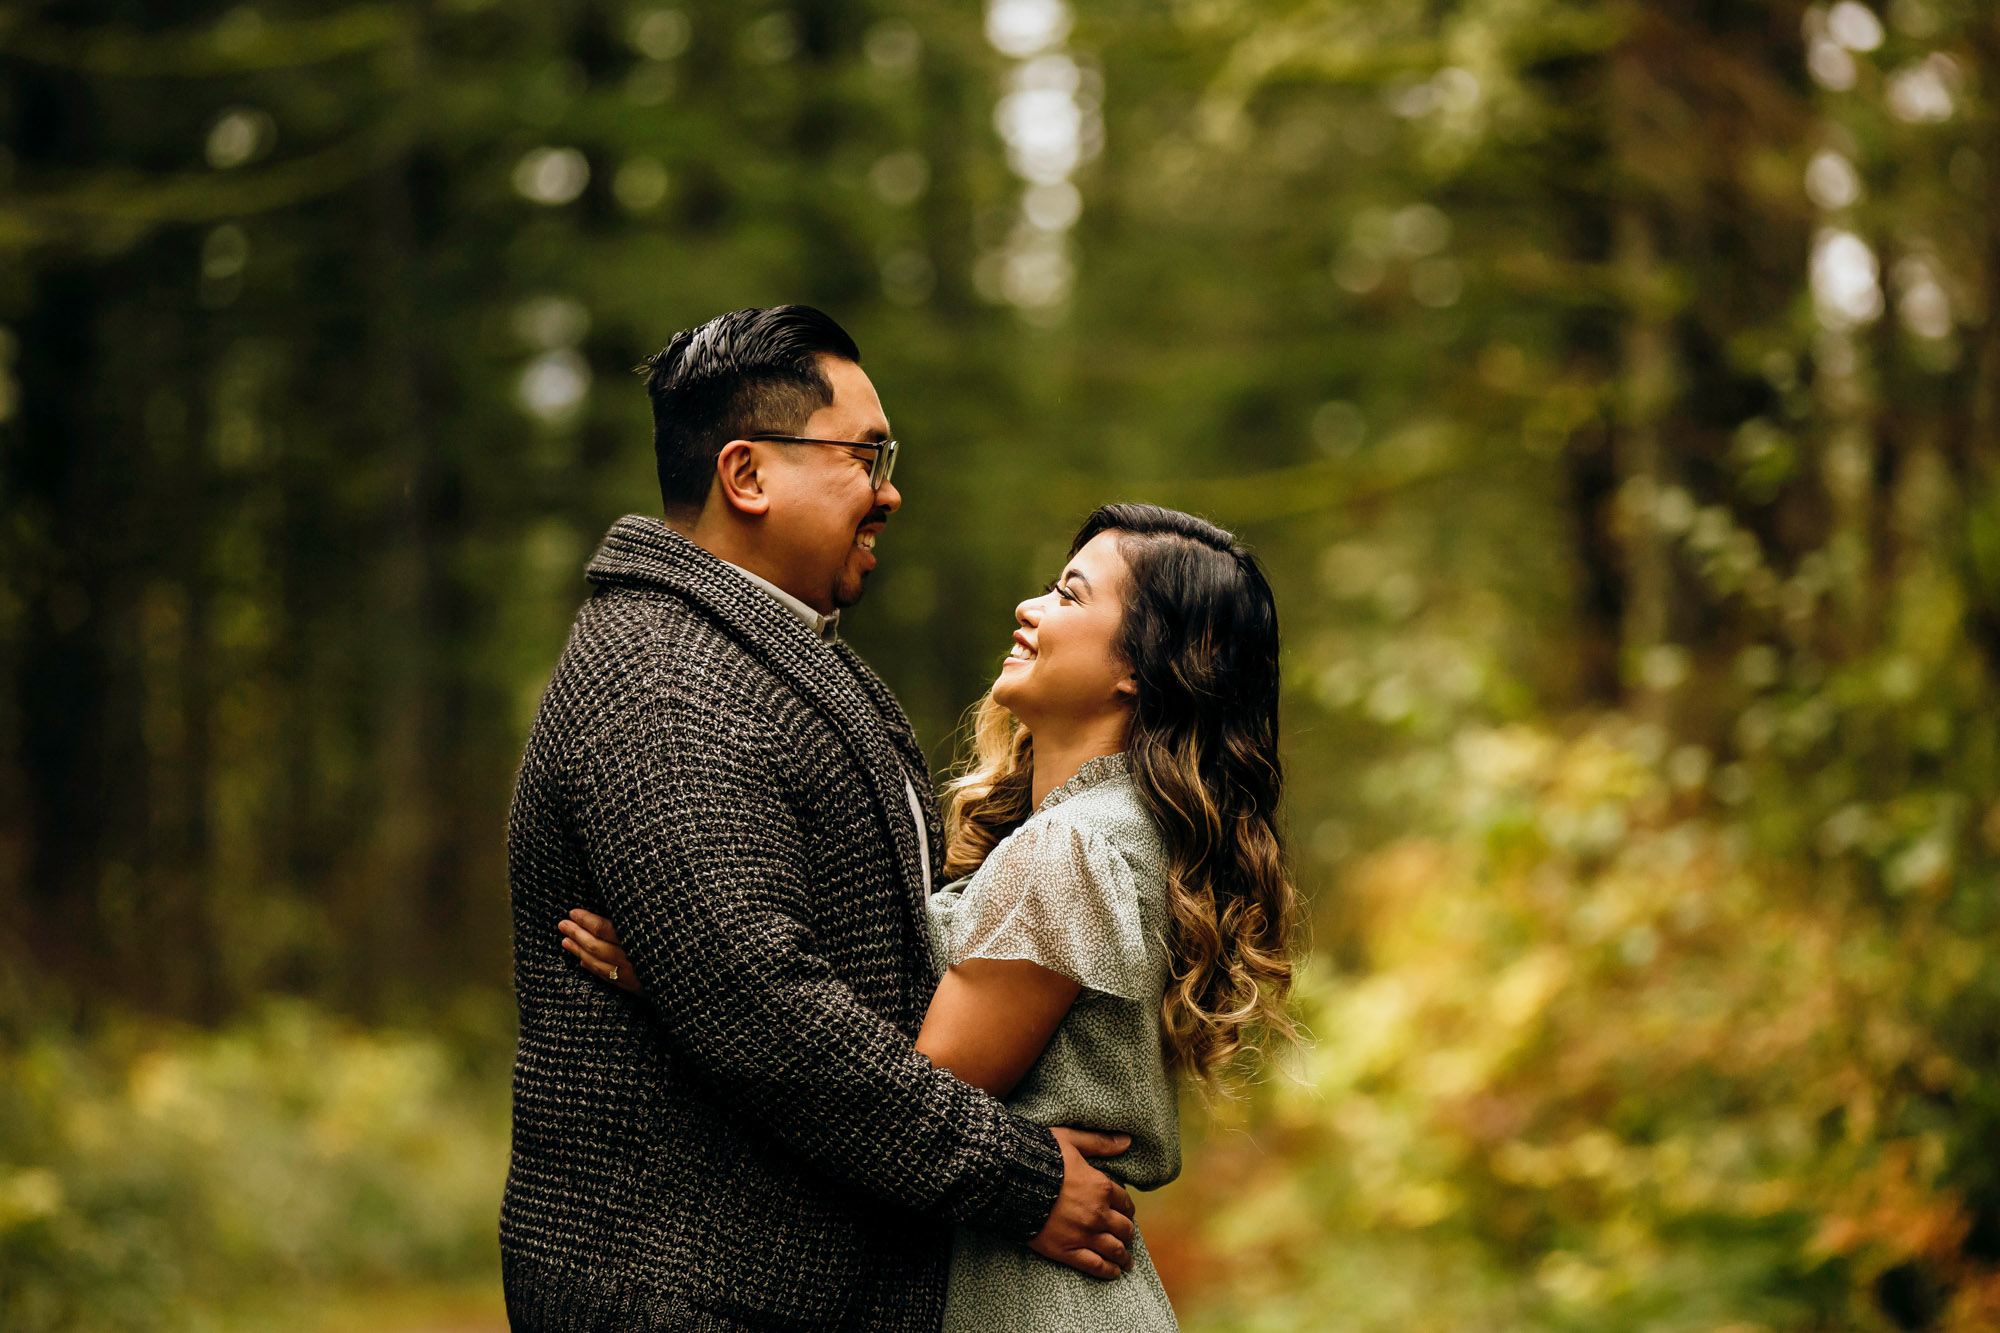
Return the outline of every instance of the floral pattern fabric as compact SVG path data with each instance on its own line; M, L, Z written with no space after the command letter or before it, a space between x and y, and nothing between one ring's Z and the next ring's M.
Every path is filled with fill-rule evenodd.
M1153 1189L1174 1179L1180 1168L1177 1096L1160 1045L1159 1014L1168 974L1164 850L1121 754L1092 759L993 850L978 871L939 890L931 899L930 920L937 957L945 967L976 958L1032 961L1074 979L1083 989L1047 1046L1006 1102L1011 1111L1036 1123L1123 1132L1133 1137L1127 1153L1095 1163L1133 1189ZM945 1333L1084 1333L1098 1330L1167 1333L1179 1326L1140 1237L1131 1273L1109 1282L1092 1279L982 1231L962 1227L955 1233L944 1324Z

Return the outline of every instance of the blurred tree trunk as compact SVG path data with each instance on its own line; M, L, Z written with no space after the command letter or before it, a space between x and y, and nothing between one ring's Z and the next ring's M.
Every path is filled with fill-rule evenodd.
M365 273L372 426L385 460L389 496L375 576L374 738L376 749L376 840L364 866L365 883L347 910L360 915L349 926L360 941L354 980L359 993L377 996L414 972L427 941L429 924L430 853L438 800L431 757L433 628L427 621L437 603L434 541L427 522L433 484L432 448L417 382L413 242L405 162L399 161L375 174L367 191Z
M1967 343L1955 406L1945 430L1947 462L1959 500L1959 537L1952 550L1969 595L1967 626L1990 668L2000 674L2000 107L1989 97L1969 112L1979 117L1975 133L1966 137L1986 149L1960 148L1969 157L1953 159L1976 166L1980 191L1981 257L1972 304L1984 317L1962 332ZM1970 27L1968 46L1976 62L1970 76L1990 89L2000 77L2000 13Z
M1652 309L1658 257L1651 224L1643 202L1628 200L1617 210L1613 264L1626 302L1621 342L1614 442L1616 527L1624 549L1625 585L1620 641L1621 674L1632 688L1635 709L1655 722L1669 722L1672 694L1653 679L1653 655L1668 644L1673 586L1672 555L1657 518L1666 488L1661 432L1676 391L1670 331ZM1627 57L1613 77L1613 85L1629 98L1644 86L1644 76ZM1630 113L1613 117L1616 124L1630 125Z
M105 510L90 484L95 442L103 437L91 406L97 296L89 269L63 267L41 272L32 318L22 326L21 375L50 387L24 403L12 453L8 490L32 527L23 588L28 601L15 681L28 783L27 899L40 916L30 936L60 941L87 925L106 811L101 798L105 680L100 549L116 535L124 516Z

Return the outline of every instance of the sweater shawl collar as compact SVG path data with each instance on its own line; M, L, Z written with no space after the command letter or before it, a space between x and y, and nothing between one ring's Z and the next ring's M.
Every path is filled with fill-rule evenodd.
M613 525L587 569L589 580L600 585L666 592L717 627L777 677L839 734L866 776L901 873L918 948L929 951L922 867L906 792L904 758L915 756L917 773L923 773L922 752L899 705L850 648L814 635L798 618L718 558L655 518L630 514Z

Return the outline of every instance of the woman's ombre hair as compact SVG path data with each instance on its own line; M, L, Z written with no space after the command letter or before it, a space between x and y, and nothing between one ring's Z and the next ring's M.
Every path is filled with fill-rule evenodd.
M1161 1017L1168 1066L1211 1084L1230 1058L1265 1034L1294 1034L1284 1003L1292 981L1291 940L1298 908L1276 824L1283 780L1278 752L1279 638L1273 595L1258 562L1228 532L1189 514L1149 505L1117 504L1098 508L1074 536L1071 557L1100 533L1112 532L1129 572L1116 647L1138 685L1125 753L1138 789L1165 842L1171 973ZM948 786L946 875L966 875L1030 815L1033 739L989 692L971 711L971 756L964 772Z

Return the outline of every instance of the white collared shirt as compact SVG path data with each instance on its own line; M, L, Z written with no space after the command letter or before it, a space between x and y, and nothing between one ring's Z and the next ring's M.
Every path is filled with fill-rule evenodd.
M836 640L840 615L838 610L829 615L822 615L809 605L773 583L740 566L724 561L727 566L764 591L796 617L818 637L829 641ZM924 891L928 899L932 889L932 875L927 829L922 806L912 781L905 772L906 795L918 838Z

